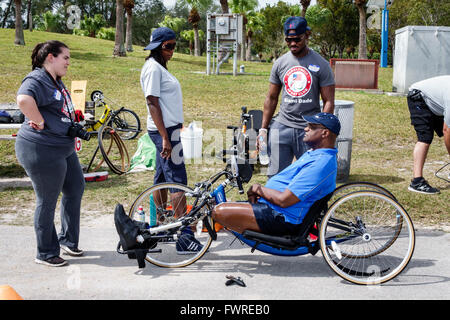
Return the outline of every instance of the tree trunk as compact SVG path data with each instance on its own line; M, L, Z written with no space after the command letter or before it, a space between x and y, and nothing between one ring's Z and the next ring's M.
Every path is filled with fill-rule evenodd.
M126 56L126 53L124 45L124 30L123 25L124 15L124 11L123 0L116 0L116 23L115 44L113 54L113 56L123 57Z
M305 17L306 13L307 10L310 5L311 1L312 0L301 0L300 2L302 7L301 16L304 17Z
M132 39L132 18L133 20L132 10L130 9L131 10L127 10L127 17L126 36L126 51L129 52L133 52Z
M32 0L28 0L27 7L27 26L29 31L32 32L33 30L32 12L31 8Z
M6 9L4 14L2 23L1 28L5 28L7 19L9 15L11 7L13 0L10 0L8 5L7 9Z
M249 35L248 34L247 40L246 61L251 61L251 55L252 41L252 37Z
M220 0L221 10L222 8L222 13L229 13L229 11L228 0Z
M199 38L198 25L194 25L196 26L193 26L194 34L194 56L200 56L200 43Z
M359 13L360 30L359 31L359 42L358 59L367 59L367 51L366 30L366 13L364 4L361 4L357 5Z
M21 13L21 0L15 0L15 39L14 44L19 45L25 45L22 20Z

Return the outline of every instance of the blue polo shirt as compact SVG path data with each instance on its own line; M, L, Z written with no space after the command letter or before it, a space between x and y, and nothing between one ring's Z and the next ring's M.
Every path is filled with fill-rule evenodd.
M265 187L277 190L283 193L286 188L290 190L300 201L290 207L282 208L273 204L262 198L257 201L266 203L274 210L284 215L285 221L294 224L300 224L311 206L316 201L333 192L336 187L337 163L337 149L332 149L322 149L310 150L303 154L299 159L279 173L268 180Z

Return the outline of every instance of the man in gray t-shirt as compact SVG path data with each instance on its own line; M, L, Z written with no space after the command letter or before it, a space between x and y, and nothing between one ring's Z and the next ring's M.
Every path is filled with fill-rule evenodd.
M308 48L307 43L310 34L310 30L305 19L301 17L289 17L284 24L285 39L290 51L277 59L273 66L269 80L270 84L268 93L264 103L263 119L258 139L258 148L261 140L267 139L267 130L270 124L270 130L268 142L270 159L267 175L273 176L291 164L294 158L298 159L307 149L303 142L304 130L306 123L302 117L306 115L312 115L321 112L320 103L320 96L323 101L323 112L334 113L334 100L335 86L334 75L328 62L312 49ZM271 122L278 103L280 92L282 92L279 113Z
M436 194L440 192L437 188L430 186L423 176L423 169L430 145L431 144L435 133L440 137L444 136L444 142L450 156L450 75L444 75L427 79L414 83L410 86L407 101L410 114L411 122L416 132L417 140L413 152L413 178L408 188L411 191L418 192L424 194Z

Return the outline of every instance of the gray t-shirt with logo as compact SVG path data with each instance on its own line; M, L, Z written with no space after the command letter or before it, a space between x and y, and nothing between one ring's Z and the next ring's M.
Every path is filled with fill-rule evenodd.
M282 93L279 113L275 121L278 121L287 126L297 128L306 128L306 123L301 117L305 115L312 115L320 112L320 88L335 84L333 72L329 64L326 60L313 50L309 48L308 54L304 57L298 58L289 52L280 57L273 65L269 81L274 84L282 85Z
M25 121L18 132L18 136L35 143L47 145L63 145L74 144L74 139L67 135L71 122L68 112L73 112L74 108L68 91L61 80L57 81L58 88L44 68L36 68L25 77L16 95L27 95L33 97L36 102L38 109L45 121L43 130L36 130L30 127L28 123L29 119L25 117Z

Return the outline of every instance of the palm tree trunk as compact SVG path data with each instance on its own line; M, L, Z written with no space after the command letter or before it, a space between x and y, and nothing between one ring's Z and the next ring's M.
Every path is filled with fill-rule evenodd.
M27 26L29 31L32 32L33 30L32 14L31 5L32 0L28 0L27 5Z
M15 39L14 44L19 45L25 45L22 20L21 13L21 0L15 0L15 17L16 15L15 22Z
M228 0L220 0L221 10L222 8L222 13L229 13L229 11Z
M194 32L194 56L200 56L200 43L199 38L198 25L194 25L196 26L193 26Z
M251 52L252 44L253 40L252 42L252 38L249 34L247 37L246 60L247 61L251 61Z
M123 0L116 0L116 25L115 44L113 54L113 56L120 56L118 57L126 56L126 53L124 45L124 32L123 23L124 11Z
M126 35L126 42L125 40L126 46L126 51L129 52L133 52L132 39L132 18L133 20L132 10L130 9L131 10L127 10L127 16Z
M364 4L360 4L362 5L357 5L359 13L360 30L359 31L359 42L358 59L367 59L367 52L366 31L366 13Z

